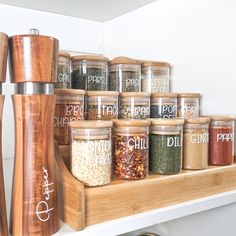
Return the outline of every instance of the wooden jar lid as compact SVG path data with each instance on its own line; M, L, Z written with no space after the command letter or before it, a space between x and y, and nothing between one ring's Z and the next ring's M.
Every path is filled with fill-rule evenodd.
M82 129L91 128L95 129L98 128L111 128L113 124L112 121L102 121L98 120L100 121L88 120L80 120L78 121L74 121L70 122L70 126L73 128L78 128Z
M151 96L153 98L163 98L161 97L168 98L177 98L178 94L176 93L152 93Z
M209 123L211 119L208 117L195 117L197 118L193 118L185 119L185 124L205 124Z
M55 83L55 79L57 74L57 63L59 43L57 39L47 36L39 35L16 35L9 38L10 64L11 78L11 82L34 82Z
M75 56L71 57L71 60L74 61L84 61L82 60L91 61L108 61L110 60L106 57L93 55L78 55L80 56Z
M67 57L67 58L71 58L71 57L70 53L69 53L65 51L59 51L58 54L58 56Z
M141 61L139 60L134 59L127 57L117 57L113 59L109 62L110 65L123 64L130 64L137 65L141 65Z
M170 67L170 64L168 62L158 61L142 61L142 67L154 66L163 67Z
M55 89L55 94L58 95L85 95L85 91L84 90L76 89Z
M236 120L236 117L235 116L225 115L213 115L211 116L211 115L205 117L209 117L211 120L212 121L231 121Z
M89 96L118 96L119 94L119 92L115 91L86 91L86 95Z
M152 118L154 119L148 119L151 121L151 125L170 126L180 125L184 124L184 119L176 118L170 119L156 118L158 119Z
M5 82L6 78L7 59L8 49L8 36L4 33L0 32L0 83L3 82Z
M151 121L147 120L131 119L112 119L114 127L138 127L149 126Z
M120 92L120 97L150 97L151 93L145 92L122 92L121 94Z
M178 96L180 98L196 98L197 96L197 98L201 97L201 94L199 93L179 93Z

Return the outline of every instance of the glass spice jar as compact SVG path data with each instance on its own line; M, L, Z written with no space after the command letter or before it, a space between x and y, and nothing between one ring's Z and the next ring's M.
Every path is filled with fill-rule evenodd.
M201 95L198 93L180 93L182 94L178 94L178 117L185 118L190 118L199 117L200 113L200 99Z
M175 118L173 119L151 119L150 134L150 170L152 173L165 174L175 174L180 172L182 163L182 142L183 128L184 120Z
M72 62L71 60L72 68L72 73L71 77L72 83L72 88L81 89L91 91L107 91L108 89L108 58L99 56L86 55L82 55L80 56L76 56L72 57Z
M69 125L71 121L78 120L83 120L84 118L84 96L85 92L84 90L70 89L58 89L54 91L57 96L56 101L54 120L54 135L59 145L69 145L71 137L70 133L70 129Z
M88 120L107 120L114 119L118 118L118 97L119 93L115 91L88 91L87 93L86 91L87 99L87 116Z
M124 93L120 93L119 113L119 118L122 119L146 119L150 117L150 93L142 92L122 92Z
M56 89L69 89L71 85L70 82L70 59L71 57L69 53L63 51L59 51L58 56L58 65L56 81L55 86Z
M138 179L142 179L148 176L148 170L149 148L149 141L148 132L150 121L146 120L117 120L113 120L113 175L118 178L123 179L133 180Z
M112 121L74 121L70 123L71 129L72 138L71 145L71 171L73 176L82 182L85 186L99 186L108 184L111 180L111 174L112 152L111 133Z
M234 157L234 125L235 117L231 116L210 116L211 119L209 131L209 164L212 165L230 165L233 163Z
M142 63L142 72L141 87L141 91L145 92L158 93L169 93L170 73L170 64L166 62L145 61L143 62Z
M152 118L173 118L177 117L177 93L152 93L151 96L150 116Z
M200 169L204 169L208 167L208 155L209 133L209 124L210 120L209 118L199 117L200 118L195 118L185 119L185 122L183 136L184 143L183 148L183 169L190 169L195 170Z
M128 92L140 92L141 90L141 62L137 60L126 57L118 57L113 59L113 60L109 62L109 91Z

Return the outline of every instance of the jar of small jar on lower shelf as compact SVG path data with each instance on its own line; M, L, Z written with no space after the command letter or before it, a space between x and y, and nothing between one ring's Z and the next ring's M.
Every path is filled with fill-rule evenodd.
M82 182L85 186L99 186L108 184L111 180L111 172L112 154L111 133L112 121L74 121L70 123L71 127L72 140L71 145L71 171L73 176Z
M57 76L55 86L56 89L68 89L71 87L70 74L70 59L71 57L69 53L63 51L59 51L58 56L58 63Z
M169 93L170 73L170 64L166 62L145 61L144 61L142 64L142 76L141 91L145 92L158 93Z
M138 60L133 59L126 57L119 57L115 58L109 62L109 91L128 92L140 92L141 90L141 62Z
M211 119L209 131L209 164L214 165L229 165L233 163L234 157L234 125L235 117L231 116L210 116Z
M177 93L152 93L151 96L150 116L152 118L173 118L177 117Z
M175 118L176 119L151 119L150 134L150 171L153 173L164 174L168 175L171 174L175 174L180 172L182 163L182 142L183 128L184 120Z
M81 89L91 91L107 91L108 89L108 58L99 56L87 55L79 55L81 56L76 56L72 57L71 62L72 67L71 82L71 87L77 89Z
M115 91L89 91L86 93L87 97L87 116L88 120L107 120L114 119L118 118L118 97L119 93Z
M200 118L196 118L186 119L185 122L183 136L184 143L183 148L183 169L193 169L191 170L203 169L207 168L208 164L208 156L209 132L208 127L209 129L209 124L210 120L209 118L199 117Z
M148 176L148 170L149 148L149 141L148 132L150 121L146 120L113 120L113 174L116 178L131 180L142 179Z
M119 113L119 118L122 119L145 119L150 118L150 93L142 92L137 93L133 92L123 92L125 93L120 93Z
M185 118L190 118L199 117L200 113L200 99L201 95L198 93L180 93L182 94L178 94L178 117Z
M54 135L59 145L69 145L71 137L70 133L70 129L69 125L71 121L79 120L83 120L84 118L84 96L85 92L84 90L70 89L57 89L56 88L55 93L57 96L55 109L54 122Z

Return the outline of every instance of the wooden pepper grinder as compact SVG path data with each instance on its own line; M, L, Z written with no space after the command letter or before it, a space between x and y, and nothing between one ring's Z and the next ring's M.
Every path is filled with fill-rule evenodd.
M45 236L51 235L57 231L60 227L59 222L58 203L56 181L54 150L54 133L53 122L55 106L54 84L56 76L57 66L57 58L59 43L57 39L51 37L39 35L37 30L31 30L31 34L27 35L17 35L9 38L10 61L11 82L16 83L15 95L13 95L13 101L15 117L15 157L13 183L11 218L11 231L13 236L26 236L30 235Z
M0 194L1 192L0 201L0 236L7 236L8 234L7 220L6 211L5 197L4 184L3 174L2 159L2 113L3 109L4 95L2 95L2 83L5 82L6 78L6 69L7 61L8 41L8 37L5 33L0 33L0 95L0 145Z

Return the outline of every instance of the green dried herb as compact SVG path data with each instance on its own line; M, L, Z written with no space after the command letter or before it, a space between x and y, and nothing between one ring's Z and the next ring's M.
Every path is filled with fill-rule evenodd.
M166 174L175 174L179 172L181 168L182 149L182 145L181 136L179 135L157 134L151 134L150 137L150 166L149 164L150 169L153 173Z

